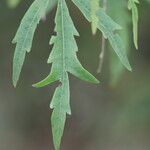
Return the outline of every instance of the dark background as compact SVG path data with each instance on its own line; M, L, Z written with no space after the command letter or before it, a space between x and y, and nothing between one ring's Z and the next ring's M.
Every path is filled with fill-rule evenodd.
M121 76L121 80L114 86L110 86L110 78L111 78L109 66L109 51L106 51L106 55L102 74L98 75L96 71L100 49L100 39L101 37L99 33L95 36L92 36L90 25L84 18L75 6L69 4L71 15L80 34L77 40L79 48L78 57L84 66L101 81L101 85L94 85L83 82L70 75L71 100L72 116L68 116L63 139L62 142L62 150L146 150L150 150L150 63L150 21L149 17L150 11L150 5L143 1L139 8L140 13L139 34L139 51L135 50L131 40L131 51L129 57L133 69L132 73L127 71ZM12 73L12 62L15 45L12 45L11 42L19 25L21 19L32 1L30 0L22 1L16 9L9 9L6 4L5 1L1 0L0 5L0 150L53 150L52 137L50 123L51 110L49 108L49 104L55 89L56 84L51 85L37 90L30 85L46 77L50 70L50 65L46 64L51 48L48 44L51 36L53 34L55 9L47 16L47 20L41 22L35 34L31 53L26 56L26 60L21 74L20 81L17 88L13 88L11 79ZM132 24L129 28L130 32L129 38L132 38Z

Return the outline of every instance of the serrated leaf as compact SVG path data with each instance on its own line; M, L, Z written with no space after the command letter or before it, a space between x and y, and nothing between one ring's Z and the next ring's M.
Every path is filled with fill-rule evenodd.
M139 4L139 1L137 0L129 0L128 2L128 6L129 10L132 10L132 15L133 29L134 44L136 48L137 50L138 48L138 10L136 4Z
M25 57L26 52L30 52L32 44L34 33L36 29L37 25L42 17L45 15L47 6L49 2L49 0L35 0L32 4L23 18L14 39L13 38L13 43L17 43L14 56L13 63L13 83L15 87L18 81L23 64Z
M99 0L91 0L90 4L91 6L91 18L92 22L91 20L92 24L91 22L92 32L94 34L96 34L98 21L97 14L96 16L98 9L99 11Z
M118 30L122 28L116 23L106 14L102 8L101 7L97 13L98 19L98 21L97 28L102 32L105 38L108 38L109 41L114 50L118 56L122 64L129 70L131 70L131 66L130 66L124 46L120 37L116 32ZM80 9L83 14L88 21L91 22L91 15L90 0L72 0L76 6Z
M32 86L37 87L42 87L53 82L58 81L60 82L60 84L57 88L52 99L50 106L53 110L52 117L51 117L54 145L56 150L59 150L65 124L66 116L66 114L71 114L70 105L69 99L70 99L69 85L68 72L83 80L93 83L99 83L99 81L87 71L84 69L80 63L77 58L76 53L78 49L74 36L78 36L79 35L76 29L75 28L69 13L65 0L59 0L58 3L57 11L55 21L56 27L55 25L56 36L53 36L50 41L50 44L53 44L53 48L48 60L48 63L52 63L52 66L50 74L47 78L40 82Z

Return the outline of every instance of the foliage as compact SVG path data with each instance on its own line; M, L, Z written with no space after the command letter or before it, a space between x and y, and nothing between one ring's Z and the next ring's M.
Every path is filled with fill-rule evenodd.
M98 80L96 79L82 67L77 58L76 54L77 50L77 46L76 42L74 38L74 35L78 36L79 35L70 17L66 2L61 0L62 1L58 1L58 6L55 21L56 24L55 31L57 35L52 37L50 43L50 44L54 44L51 54L48 60L48 63L52 63L52 66L50 75L44 80L34 85L36 87L41 87L56 81L60 81L61 85L57 87L56 91L55 91L50 107L55 110L53 110L52 117L51 122L52 120L52 128L54 140L55 149L59 149L59 147L64 128L64 126L66 118L66 113L71 114L70 106L69 101L70 94L69 93L69 85L68 72L76 76L82 80L84 80L93 83L98 83Z
M108 12L112 18L120 24L123 29L123 30L120 31L119 34L123 41L127 55L128 54L130 53L130 49L129 42L130 44L129 32L128 27L130 26L131 22L128 16L127 5L126 1L122 0L120 0L116 3L115 4L115 0L111 0L108 4ZM125 71L125 69L120 62L116 56L110 51L110 65L110 84L111 86L115 86L120 80L122 76L122 75ZM113 49L110 47L109 45L109 49ZM119 13L121 15L118 15L118 11Z
M128 3L128 7L131 11L132 9L132 16L133 26L134 40L135 47L138 49L138 43L137 45L138 37L138 9L137 11L136 3L140 3L139 2L138 0L129 0Z
M91 5L90 3L91 7L91 12L92 24L91 22L92 26L92 30L93 34L96 34L97 29L98 19L96 14L99 8L99 0L95 0L91 1Z
M74 36L79 36L79 33L77 31L69 14L69 11L65 0L35 0L30 7L23 18L14 39L13 38L13 43L16 43L16 47L13 62L13 83L15 87L18 81L25 58L26 53L31 51L32 43L34 35L36 29L38 24L43 16L52 9L53 5L57 5L57 10L55 20L55 29L56 35L51 37L50 43L54 46L48 59L48 63L52 63L51 71L47 78L38 83L33 85L35 87L42 87L52 83L56 81L60 81L60 85L56 88L50 107L53 111L51 119L53 135L54 145L56 150L60 150L60 144L64 129L66 118L66 114L71 114L70 103L70 96L69 81L68 72L74 75L80 79L88 82L97 84L100 82L85 69L82 66L77 58L76 51L77 53L78 49ZM119 31L123 28L111 18L99 4L99 0L71 0L79 9L85 17L92 25L92 31L94 35L97 30L101 31L104 38L108 40L112 48L118 57L122 65L121 66L119 62L119 75L123 64L128 70L132 71L130 64L128 60L126 51L127 39L127 27L128 21L126 22L122 16L119 23L125 28L125 32L122 35ZM138 0L128 0L128 7L132 12L133 27L134 41L135 47L138 48L138 10L136 4L139 3ZM9 0L12 7L16 6L19 2L19 0ZM126 3L122 0L119 1L118 9L121 5ZM118 60L116 61L111 61L114 66L118 65ZM120 9L121 13L126 16L126 12L125 12ZM111 6L111 2L108 1L108 6ZM114 9L113 7L110 9ZM124 45L123 40L125 43Z
M32 42L35 30L36 30L37 25L42 17L45 15L49 0L35 0L26 14L22 20L22 21L14 39L13 38L13 43L17 43L17 44L14 56L13 65L13 83L15 87L17 83L21 70L25 57L26 52L30 52L32 44Z

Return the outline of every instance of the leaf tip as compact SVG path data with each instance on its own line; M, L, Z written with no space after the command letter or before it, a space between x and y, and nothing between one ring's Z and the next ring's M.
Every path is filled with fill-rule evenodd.
M13 85L16 89L17 83L17 82L14 78L13 80Z
M127 68L130 72L132 72L132 68L130 64L129 64Z
M97 32L97 28L95 28L92 26L91 28L93 36L94 34L95 36Z
M37 88L37 85L36 84L32 84L32 87Z
M91 82L89 79L89 83L90 82L94 84L99 84L101 82L99 80L94 77L93 79L92 77Z
M95 84L99 84L100 82L100 81L96 79L95 82Z
M31 87L38 88L42 87L40 83L36 83L31 85L33 86Z
M138 51L138 46L137 41L135 44L135 47Z
M13 86L16 87L18 82L19 78L15 73L15 71L13 69L12 82Z

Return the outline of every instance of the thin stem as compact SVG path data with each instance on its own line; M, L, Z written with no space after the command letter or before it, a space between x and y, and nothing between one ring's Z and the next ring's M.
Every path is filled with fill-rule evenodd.
M97 71L97 73L101 73L103 65L105 53L106 45L106 40L102 34L102 38L101 45L102 43L101 47L101 51L99 57L99 63ZM107 10L107 0L103 0L103 8L106 13Z

